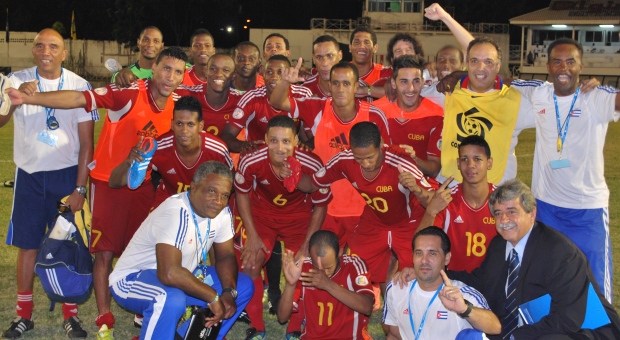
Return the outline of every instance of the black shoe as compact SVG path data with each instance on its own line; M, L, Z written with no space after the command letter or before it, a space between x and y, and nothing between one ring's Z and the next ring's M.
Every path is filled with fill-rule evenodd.
M20 337L25 332L34 328L34 322L32 321L18 316L11 322L11 326L7 330L3 332L2 337L10 339L16 339Z
M259 331L255 329L257 328L250 328L246 330L246 336L245 340L262 340L266 338L265 331Z
M247 310L243 310L240 314L237 320L238 321L248 324L252 323L251 322L251 320L248 315L246 311Z
M276 299L272 299L270 298L268 302L269 312L269 314L273 315L277 315L277 311L279 302L279 297Z
M81 327L81 322L77 316L73 316L68 319L64 321L63 326L65 330L68 337L72 339L83 339L87 337L87 332Z

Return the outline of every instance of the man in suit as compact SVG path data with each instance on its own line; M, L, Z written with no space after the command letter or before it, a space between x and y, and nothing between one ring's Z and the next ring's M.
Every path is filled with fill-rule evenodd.
M540 222L536 222L536 201L528 186L518 180L511 180L500 186L490 196L489 205L496 222L496 227L499 234L492 240L487 251L487 255L481 266L469 273L448 271L449 277L463 282L479 290L487 299L491 310L499 317L502 324L502 335L489 338L518 339L620 339L620 319L614 309L603 296L597 284L584 254L564 235ZM581 329L585 314L588 289L591 282L609 317L611 324L594 330ZM528 325L523 323L515 313L519 305L539 297L549 293L552 301L549 314L538 322Z

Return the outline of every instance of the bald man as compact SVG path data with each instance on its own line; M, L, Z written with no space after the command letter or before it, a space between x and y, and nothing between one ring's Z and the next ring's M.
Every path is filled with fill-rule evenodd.
M18 107L13 105L6 116L0 116L0 126L4 126L14 116L14 161L17 167L12 214L6 244L18 247L17 268L17 316L2 336L6 338L17 338L35 326L32 320L34 267L38 249L45 235L47 227L52 227L57 210L56 203L69 194L67 202L73 212L82 209L86 194L86 185L89 172L87 165L92 161L94 121L98 119L97 109L89 112L82 108L65 110L56 110L40 106L24 104ZM61 66L67 55L62 37L53 29L44 29L35 36L32 50L35 66L9 75L14 87L25 93L44 92L60 90L91 90L89 82ZM86 338L87 332L83 330L77 317L77 304L64 303L62 308L64 316L63 328L70 338Z

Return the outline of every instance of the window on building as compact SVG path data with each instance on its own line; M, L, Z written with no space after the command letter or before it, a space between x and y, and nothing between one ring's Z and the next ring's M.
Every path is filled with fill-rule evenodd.
M586 31L585 38L585 42L588 43L592 43L603 42L603 32L601 31Z
M390 0L369 0L369 12L393 12L398 13L402 12L407 13L417 13L421 12L422 8L422 0L404 0L400 1Z

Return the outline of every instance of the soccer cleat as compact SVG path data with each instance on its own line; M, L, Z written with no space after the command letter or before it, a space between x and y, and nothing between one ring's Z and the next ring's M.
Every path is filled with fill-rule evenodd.
M294 332L287 333L286 336L286 340L300 340L301 336L301 332L299 331L292 331Z
M265 331L259 331L255 329L257 328L250 328L246 330L246 336L245 340L262 340L266 339L266 335Z
M247 314L246 310L243 310L239 315L238 319L236 320L247 324L251 324L251 319L250 319L248 314Z
M277 310L279 302L279 297L278 299L269 299L268 304L269 310L269 314L273 315L277 315ZM271 301L273 300L273 302Z
M34 328L34 322L32 321L18 316L11 322L11 326L7 330L3 332L2 337L9 339L15 339L20 338L23 333Z
M133 323L135 328L141 328L143 323L143 316L141 315L135 314L134 317L134 321Z
M72 339L83 339L87 337L87 332L81 327L81 322L77 316L73 316L68 319L64 321L63 326L68 337Z
M113 328L109 329L108 329L107 325L103 324L97 333L97 340L114 340L114 333Z
M138 151L138 154L142 157L142 161L140 162L133 161L128 171L127 176L127 185L130 189L134 190L140 186L144 182L146 175L147 170L151 160L157 148L157 143L155 139L151 137L145 137L140 145L140 149L147 150L143 153L142 151Z

